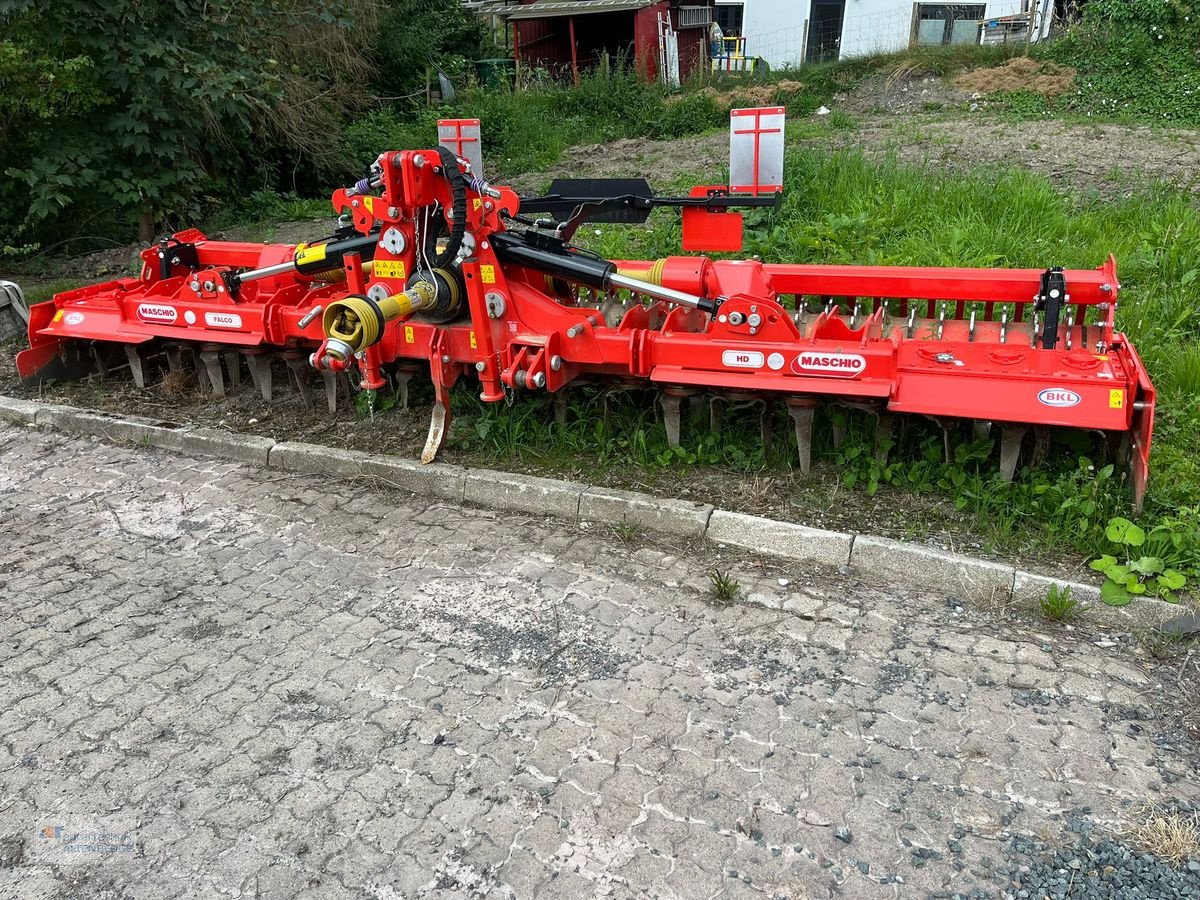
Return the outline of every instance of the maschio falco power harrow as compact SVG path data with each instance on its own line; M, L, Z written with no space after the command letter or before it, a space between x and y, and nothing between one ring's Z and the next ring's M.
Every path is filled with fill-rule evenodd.
M272 398L272 360L281 357L307 402L314 372L323 380L332 410L340 391L399 387L428 365L435 389L435 408L423 459L432 460L447 437L450 388L463 378L478 379L482 400L496 402L521 392L560 392L583 381L617 390L657 386L668 440L678 443L681 402L707 393L715 427L726 402L761 403L765 431L773 401L783 401L795 425L800 470L809 469L814 411L822 400L873 413L885 451L895 413L931 417L948 432L969 421L977 432L999 431L1001 473L1010 478L1025 440L1033 452L1052 426L1103 433L1115 452L1127 454L1135 505L1145 492L1156 391L1132 345L1113 327L1119 287L1113 258L1093 270L916 268L775 264L692 255L645 261L608 261L571 244L581 221L643 221L655 206L682 209L685 251L741 249L742 207L775 205L781 188L784 110L767 108L732 113L730 185L697 187L688 197L657 197L639 180L576 180L555 182L548 197L526 198L483 181L478 154L478 121L443 122L438 149L389 151L379 156L363 180L332 195L340 226L334 236L305 246L211 241L197 230L182 231L144 251L141 275L68 291L30 309L30 348L17 355L18 369L27 381L70 378L127 365L141 387L152 371L184 372L190 365L211 392L220 396L247 371L266 399Z

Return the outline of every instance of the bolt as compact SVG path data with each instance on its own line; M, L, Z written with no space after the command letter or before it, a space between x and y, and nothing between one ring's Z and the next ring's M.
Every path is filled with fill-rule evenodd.
M353 200L352 203L352 207L357 208L361 205L359 200Z
M181 259L177 256L176 256L171 259L172 264L177 265L181 264ZM160 258L161 256L163 254L160 254Z
M475 365L476 371L481 373L486 370L486 363L483 361L478 361Z
M1112 285L1108 283L1105 283L1100 286L1099 291L1106 293L1111 293L1112 289Z
M494 204L490 201L485 201L484 206L485 210L490 211L494 208Z
M582 327L578 325L573 325L568 329L566 333L569 338L575 338L582 331Z
M413 165L414 167L419 169L425 167L426 163L424 157L418 155L414 158Z
M204 282L203 286L206 291L213 291L215 286L213 281L209 280Z
M397 207L392 206L388 208L388 216L391 218L397 218L399 215L399 211Z
M745 320L745 314L736 311L729 314L729 323L734 326L740 326Z
M550 366L553 371L560 371L562 367L562 358L557 355L551 357L550 362Z
M594 314L587 317L587 322L593 326L597 324L597 318Z
M756 329L762 324L762 316L754 311L747 319L748 324L750 325L752 329Z
M534 387L539 389L544 387L546 379L544 373L538 372L532 376L532 383Z
M199 292L200 288L200 284L197 280L193 280L190 284L190 288L195 292Z
M443 364L449 364L451 360L450 355L444 355L440 358Z
M445 212L445 216L448 221L453 221L455 217L453 209L447 209Z

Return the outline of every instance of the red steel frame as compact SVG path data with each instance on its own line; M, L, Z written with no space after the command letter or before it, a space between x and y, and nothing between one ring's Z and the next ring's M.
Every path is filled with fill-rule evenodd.
M517 214L520 200L504 187L498 199L468 192L467 230L475 239L475 253L461 263L467 315L450 325L414 319L393 322L357 362L364 387L381 387L384 367L403 360L429 361L439 401L448 408L447 390L468 372L479 378L483 399L494 402L540 373L547 391L558 391L579 377L638 379L669 386L769 392L786 397L830 397L897 412L1126 433L1131 439L1134 494L1138 502L1146 487L1155 391L1134 347L1113 327L1119 284L1113 259L1096 269L1064 272L1075 325L1062 324L1056 349L1036 347L1031 319L1043 272L1035 269L965 269L763 264L757 261L670 257L658 267L661 285L723 302L714 316L660 301L630 306L617 326L607 326L597 296L585 304L577 291L563 292L542 272L500 262L488 237L505 228L501 213ZM21 376L33 379L71 340L92 340L136 344L159 339L312 351L323 340L319 316L300 322L316 305L381 284L398 293L418 263L414 251L421 215L436 202L447 209L451 199L434 151L384 153L382 196L358 196L341 189L332 197L335 210L352 214L358 232L396 228L406 237L404 252L392 253L380 242L369 275L355 255L345 260L346 281L335 285L290 274L248 283L233 297L222 276L291 259L296 247L212 241L192 229L174 237L195 247L199 267L161 278L156 248L147 249L140 278L126 278L63 293L31 310L30 348L17 355ZM791 298L824 307L798 324ZM649 272L650 261L621 261L622 272ZM489 314L489 300L501 299L503 312Z

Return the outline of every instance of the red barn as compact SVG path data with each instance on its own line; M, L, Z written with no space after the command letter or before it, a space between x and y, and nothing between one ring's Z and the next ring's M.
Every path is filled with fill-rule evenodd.
M507 19L518 72L525 67L538 67L577 79L580 70L593 67L606 57L613 62L628 61L645 80L660 79L671 85L707 68L709 57L709 27L713 19L713 0L694 0L686 5L676 0L524 0L516 5L486 5L477 11Z

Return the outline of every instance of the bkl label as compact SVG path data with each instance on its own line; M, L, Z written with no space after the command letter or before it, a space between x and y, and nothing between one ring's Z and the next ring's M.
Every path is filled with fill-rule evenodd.
M830 353L815 351L807 351L798 355L792 364L792 370L798 374L816 373L844 377L856 377L866 369L866 358L858 354Z
M1053 407L1072 407L1078 405L1081 401L1081 396L1072 390L1055 388L1041 390L1038 395L1038 399L1042 404Z
M205 323L208 327L239 329L242 327L242 319L239 314L227 313L207 312L204 317Z
M155 323L174 323L178 317L178 313L175 307L163 304L143 303L136 308L136 316L143 321Z

